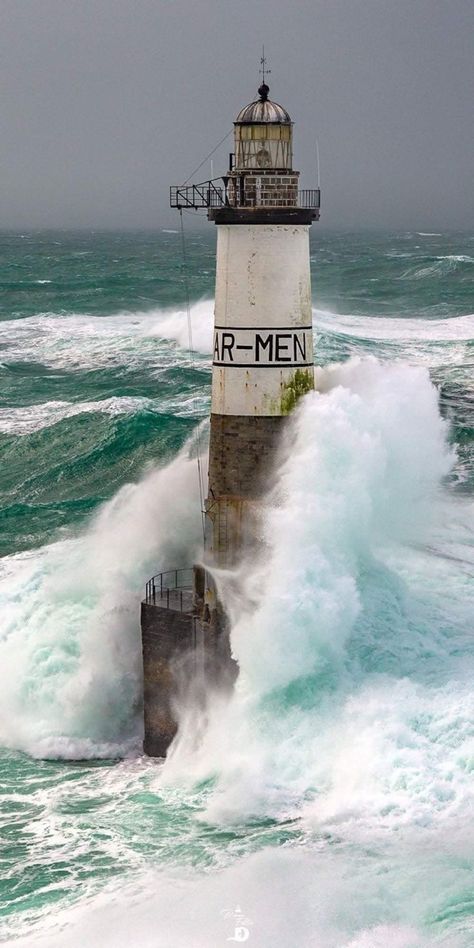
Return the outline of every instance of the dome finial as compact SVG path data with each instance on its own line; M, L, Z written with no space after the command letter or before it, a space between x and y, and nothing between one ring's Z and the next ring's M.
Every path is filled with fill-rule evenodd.
M262 75L263 81L258 90L260 101L264 102L268 100L269 87L265 80L267 75L271 73L271 69L267 69L267 61L265 55L264 44L262 47L262 54L260 62L261 64L261 68L259 71Z

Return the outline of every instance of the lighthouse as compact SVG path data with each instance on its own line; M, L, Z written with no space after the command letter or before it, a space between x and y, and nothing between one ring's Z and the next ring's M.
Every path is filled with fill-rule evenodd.
M145 753L162 757L176 732L176 708L183 677L192 676L198 664L205 677L231 679L237 672L231 656L225 605L219 599L219 576L258 555L258 506L271 485L281 434L299 398L314 387L309 231L312 222L319 219L320 189L300 190L299 172L293 169L293 123L286 109L270 98L263 59L263 80L256 99L239 111L234 123L234 150L230 155L228 172L219 179L170 189L172 208L204 208L217 230L216 272L208 478L203 561L191 571L184 569L159 574L148 582L141 620L144 668Z

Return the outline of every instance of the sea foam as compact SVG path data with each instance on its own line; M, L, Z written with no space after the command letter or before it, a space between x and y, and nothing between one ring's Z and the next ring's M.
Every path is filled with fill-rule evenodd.
M191 360L195 357L189 351L188 317L185 309L169 310L156 308L147 311L121 312L107 316L84 315L72 313L44 313L20 319L2 321L2 364L7 367L11 362L40 362L49 367L75 371L119 366L128 371L141 367L161 369L173 362L173 348L166 350L162 343L177 343ZM193 353L211 353L213 302L202 301L191 305Z
M261 563L246 564L229 588L218 574L232 616L232 649L241 671L233 699L207 711L208 724L203 737L194 713L183 714L183 727L160 777L164 782L203 780L214 774L217 783L206 809L207 819L234 823L247 818L304 818L311 827L366 840L407 827L456 825L467 813L470 777L465 763L470 757L474 735L469 677L474 667L470 627L474 596L470 562L462 572L446 550L463 519L472 517L467 506L441 486L454 461L446 423L439 417L436 391L424 369L395 364L385 367L370 359L329 368L323 376L325 393L306 396L295 418L295 432L267 507L264 525L265 555ZM458 721L458 743L452 748L452 727Z

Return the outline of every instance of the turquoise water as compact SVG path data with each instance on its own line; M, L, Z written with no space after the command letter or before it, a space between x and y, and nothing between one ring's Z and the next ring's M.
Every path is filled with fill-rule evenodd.
M241 667L240 683L230 703L214 695L207 710L183 707L181 737L165 766L141 757L139 609L144 581L162 566L186 564L199 549L200 527L195 428L209 413L215 235L211 228L186 238L195 352L189 353L179 234L1 234L0 571L1 912L2 940L27 945L219 946L246 927L249 945L336 948L471 946L474 940L472 801L474 759L472 622L474 593L473 493L474 238L469 235L329 235L314 228L311 251L318 394L305 399L295 419L295 441L280 470L278 496L270 495L264 524L268 555L242 579L241 599L233 600L233 647Z

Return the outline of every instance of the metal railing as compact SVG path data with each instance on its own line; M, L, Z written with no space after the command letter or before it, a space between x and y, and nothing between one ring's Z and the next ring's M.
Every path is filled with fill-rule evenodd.
M192 610L193 598L193 568L182 568L162 572L154 576L146 583L145 598L146 604L159 606L177 611L186 612Z
M225 193L223 187L217 187L212 179L200 184L180 186L172 186L170 189L170 206L177 209L186 208L200 209L199 208L219 207L225 205ZM222 179L214 179L219 181Z
M242 208L256 206L255 199L240 193L239 188L234 187L230 195L228 188L229 178L225 177L193 185L174 186L170 188L170 206L177 209L186 208L198 209L205 208L234 207ZM316 189L305 189L297 191L297 208L320 209L320 188ZM215 181L223 181L223 186L216 187ZM266 206L265 202L262 202L262 207Z
M298 206L302 208L320 209L320 201L321 193L319 188L317 189L304 189L298 191Z

